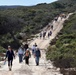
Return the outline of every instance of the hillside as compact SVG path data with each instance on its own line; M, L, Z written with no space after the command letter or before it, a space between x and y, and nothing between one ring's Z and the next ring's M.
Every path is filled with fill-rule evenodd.
M46 36L45 39L41 38L40 40L40 37L36 38L35 38L31 41L30 42L29 47L31 48L33 44L37 43L38 47L40 48L41 54L40 62L39 66L35 66L35 59L32 54L29 62L29 66L25 64L24 60L21 64L20 64L18 60L18 56L16 56L16 58L13 63L12 71L10 71L12 72L8 71L7 67L8 69L7 62L6 65L2 66L2 64L0 70L0 75L5 75L6 72L6 75L24 75L22 74L31 75L64 75L62 74L61 74L59 70L61 68L57 68L54 66L53 65L51 61L47 61L46 58L46 50L51 39L52 41L53 37L54 39L55 37L62 28L63 26L64 21L71 15L69 13L65 19L63 18L62 20L61 17L59 17L57 22L53 21L52 25L53 23L53 26L56 25L56 29L54 30L52 30L52 37L51 35L48 39L47 35ZM49 30L48 28L46 34L47 34L48 34Z
M10 9L11 8L16 8L21 6L0 6L0 10Z
M65 27L61 30L61 34L58 35L58 39L59 38L54 45L50 46L48 51L47 52L47 59L49 59L53 61L55 66L62 68L75 68L76 66L76 13L72 15L69 19L65 21L64 26ZM73 70L72 74L69 70L69 75L75 75L76 74L76 70L75 73ZM68 72L67 70L66 72Z
M60 0L49 4L44 3L36 5L37 6L30 6L28 7L24 6L20 6L15 8L13 7L12 9L12 6L8 7L6 8L8 9L1 9L0 12L0 43L1 49L0 49L1 51L2 47L6 48L7 46L7 45L11 44L12 46L16 48L17 47L18 49L17 43L18 45L19 41L22 37L20 37L19 33L26 33L26 36L29 36L25 38L31 37L30 36L30 35L38 33L41 29L47 25L48 25L49 22L52 21L53 18L57 16L59 16L59 14L64 13L74 12L76 7L76 0L66 0L62 1L64 0Z

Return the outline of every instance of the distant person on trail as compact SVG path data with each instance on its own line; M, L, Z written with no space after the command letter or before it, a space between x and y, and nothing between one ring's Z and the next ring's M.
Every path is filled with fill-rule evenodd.
M40 33L40 40L42 36L42 33Z
M30 50L28 49L27 49L24 55L25 62L28 66L29 64L29 59L31 56Z
M55 23L58 19L58 17L55 17L54 21L55 19Z
M64 13L60 15L61 19L62 21L62 19L67 17L66 16Z
M52 31L50 31L49 33L50 37L52 35Z
M48 25L46 29L49 30L51 24L49 25Z
M43 31L43 39L45 39L46 34L46 30L44 33Z
M32 47L32 55L36 54L35 53L35 49L36 51L37 44L35 43Z
M21 46L18 50L19 62L19 63L23 62L23 59L24 49L22 45Z
M52 31L49 31L48 34L48 38L52 35Z
M51 29L53 30L53 25L51 25Z
M24 47L25 53L28 48L28 46L27 42L24 46Z
M48 39L50 37L50 33L48 31Z
M37 47L37 44L35 42L35 47Z
M37 47L36 46L35 56L34 54L36 65L37 67L39 64L39 60L41 56L41 53L39 48Z
M8 46L8 51L7 49L6 55L5 62L7 57L8 59L8 63L9 71L11 71L12 67L13 58L15 58L15 56L14 52L11 47L12 46Z

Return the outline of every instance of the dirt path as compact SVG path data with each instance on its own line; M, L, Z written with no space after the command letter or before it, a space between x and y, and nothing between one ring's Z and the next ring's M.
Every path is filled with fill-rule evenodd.
M13 63L13 67L11 72L7 70L9 69L8 68L7 64L1 68L0 69L0 75L61 75L63 74L60 74L59 69L60 68L55 68L52 63L53 62L46 61L46 55L45 50L41 50L41 53L42 55L40 59L40 65L39 66L35 66L35 60L33 56L30 58L30 65L29 66L24 64L26 63L24 62L20 64L19 64L18 60L18 55L16 58ZM54 33L52 35L48 40L47 36L45 40L38 38L34 39L30 44L30 48L34 43L38 43L37 44L40 49L46 49L48 46L50 41L54 38L55 38L55 37L59 31L63 28L63 24L65 20L65 19L60 20L60 16L57 22L53 22L54 30L52 32ZM68 18L71 14L70 14L66 17Z

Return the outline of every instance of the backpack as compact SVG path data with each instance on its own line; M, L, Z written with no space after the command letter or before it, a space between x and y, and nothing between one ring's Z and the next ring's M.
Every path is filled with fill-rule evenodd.
M30 51L26 51L25 54L24 58L25 60L27 56L28 57L30 58L31 56Z

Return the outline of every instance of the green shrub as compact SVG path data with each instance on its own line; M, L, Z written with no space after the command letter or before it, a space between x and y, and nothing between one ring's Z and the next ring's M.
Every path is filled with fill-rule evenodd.
M5 50L4 48L0 46L0 53L5 53L6 52L6 48Z
M48 49L47 54L46 52L47 59L49 59L53 61L55 66L62 68L70 68L74 67L72 68L76 67L76 35L75 31L76 33L76 28L74 24L72 23L76 23L76 14L72 15L70 19L68 19L70 20L63 24L65 25L61 32L63 33L60 35L58 40L57 40L55 45L53 46L55 47L50 46Z

